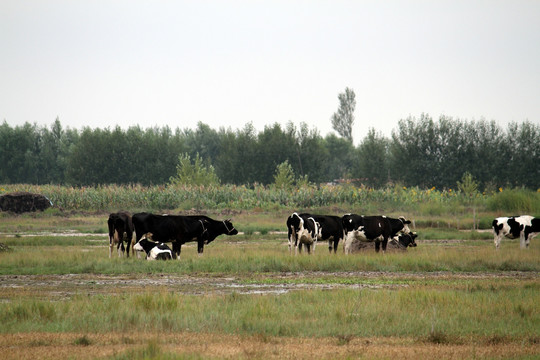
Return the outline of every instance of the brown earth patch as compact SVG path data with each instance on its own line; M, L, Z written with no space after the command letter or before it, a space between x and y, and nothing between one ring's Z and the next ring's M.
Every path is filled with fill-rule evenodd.
M167 334L135 333L120 334L116 333L88 334L66 333L44 333L0 334L0 352L5 360L18 359L91 359L112 357L130 351L133 358L150 348L156 354L173 354L179 356L195 356L203 358L238 359L330 359L343 358L390 359L448 359L485 358L500 359L526 357L534 357L540 354L540 345L533 343L514 342L499 344L490 344L486 342L479 342L460 344L434 344L416 339L388 337L380 338L351 338L344 342L337 337L323 338L293 338L269 337L260 335L250 336L181 332Z

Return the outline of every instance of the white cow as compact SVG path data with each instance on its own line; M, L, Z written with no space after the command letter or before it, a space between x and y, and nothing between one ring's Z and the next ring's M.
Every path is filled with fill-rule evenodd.
M500 217L493 220L492 225L494 236L494 242L497 250L499 249L502 238L507 237L513 239L520 237L520 248L523 249L528 248L531 239L540 233L540 219L529 215L521 215L523 216Z

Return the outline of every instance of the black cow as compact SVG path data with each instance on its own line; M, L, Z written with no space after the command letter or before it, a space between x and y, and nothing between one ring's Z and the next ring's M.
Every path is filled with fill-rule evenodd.
M123 242L126 241L127 249L127 257L129 257L129 252L132 245L132 239L134 228L131 215L127 212L119 212L117 213L111 213L108 218L109 240L109 258L113 257L112 256L112 251L114 244L117 244L117 251L119 256L123 255L125 250ZM120 250L122 251L120 254Z
M204 245L209 243L222 234L231 235L235 235L239 232L234 228L230 220L218 221L205 216L156 215L148 213L138 213L133 216L133 223L135 227L136 237L136 242L145 234L149 232L153 234L153 239L158 242L172 242L173 246L173 258L179 258L181 251L181 246L187 242L197 241L199 254L203 254Z
M349 214L342 217L342 222L345 235L344 250L346 254L351 253L351 246L354 240L357 240L367 242L375 241L375 251L379 253L381 241L383 252L386 251L387 244L392 232L392 228L389 219L385 216L362 216L354 214Z
M152 241L151 242L152 234L148 233L134 245L134 250L140 251L146 253L146 260L172 260L172 252L170 248L165 244Z
M497 250L499 249L500 243L503 237L507 237L513 239L520 237L520 248L523 249L528 248L531 239L540 233L540 219L529 215L521 215L523 216L500 217L493 220L492 225L494 236L494 242Z
M319 235L319 226L313 217L307 215L301 216L295 212L287 219L289 253L293 252L291 247L295 246L295 254L302 251L302 245L305 245L309 255L311 252L311 245L313 245L313 250L315 250L315 246Z
M340 240L344 237L342 222L342 218L337 216L327 215L313 215L305 213L299 215L302 217L311 217L320 225L319 232L319 240L328 240L329 252L331 253L333 248L335 254L337 252L338 244Z

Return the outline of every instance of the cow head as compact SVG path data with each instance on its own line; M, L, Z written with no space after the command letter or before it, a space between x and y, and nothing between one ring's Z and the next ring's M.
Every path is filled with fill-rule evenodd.
M226 235L234 235L238 234L238 232L235 228L231 221L231 219L226 219L228 220L224 220L223 223L225 227L227 232Z
M133 246L134 250L141 252L147 253L150 250L151 246L155 246L155 243L153 243L152 238L152 233L147 233Z

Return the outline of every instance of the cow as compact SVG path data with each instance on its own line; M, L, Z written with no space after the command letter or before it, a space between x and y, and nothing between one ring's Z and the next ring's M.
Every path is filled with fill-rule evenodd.
M385 216L362 216L354 214L347 214L342 217L342 223L345 237L344 248L345 255L352 252L352 244L354 240L357 240L367 242L375 242L375 248L376 252L380 252L380 246L382 241L382 248L385 253L387 246L387 244L392 232L392 228L389 219Z
M326 215L313 215L305 213L301 213L300 217L306 218L312 217L319 225L319 233L318 240L328 241L328 247L330 254L333 248L334 253L338 252L337 251L339 241L344 238L342 222L342 218L338 216Z
M499 249L502 238L507 237L513 239L520 237L520 248L523 249L529 248L530 240L540 232L540 219L529 215L521 215L523 216L499 217L493 220L492 225L494 236L494 241L496 249Z
M315 251L316 242L320 234L319 229L319 225L312 216L302 216L295 212L290 216L289 216L286 223L288 230L288 238L289 252L292 253L292 247L295 246L295 254L302 251L302 246L305 245L309 255L311 252L311 245L313 245L313 251Z
M409 247L416 247L417 245L415 241L416 236L418 234L410 232L412 233L404 233L397 235L392 238L392 242L397 245L400 249L406 250Z
M214 220L206 216L198 215L192 216L170 215L157 215L149 213L138 213L133 216L133 223L135 227L136 237L136 243L146 233L152 233L155 241L164 243L168 242L172 242L173 246L173 257L179 259L181 251L181 246L187 242L197 241L198 245L198 253L202 254L204 249L204 245L210 243L218 236L223 234L228 235L236 235L238 232L231 223L230 219L221 221Z
M152 241L152 233L146 233L134 246L134 250L144 252L147 260L172 260L172 250L167 245L163 243L159 243Z
M116 213L111 213L108 218L109 240L109 258L112 258L112 253L113 247L116 243L117 247L118 256L122 256L125 250L124 245L124 240L126 241L127 253L127 257L129 257L129 252L132 245L132 238L134 229L131 215L127 212L118 212Z

